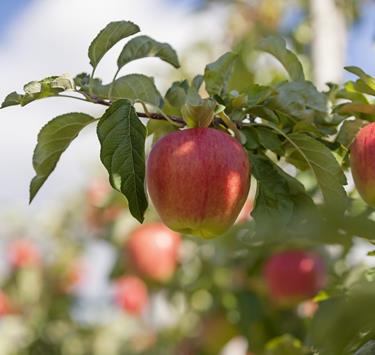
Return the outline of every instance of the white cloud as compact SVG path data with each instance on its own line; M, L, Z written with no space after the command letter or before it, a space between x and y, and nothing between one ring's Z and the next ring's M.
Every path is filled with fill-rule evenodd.
M87 57L87 49L90 42L101 28L111 21L123 19L131 20L140 25L143 32L159 40L171 43L179 52L198 40L205 39L220 41L223 29L223 18L227 15L223 9L218 8L204 14L191 15L182 7L176 7L159 0L93 0L87 1L65 0L44 1L39 0L33 2L11 25L6 36L0 44L0 63L1 73L0 100L13 90L21 90L24 83L54 74L69 73L73 74L90 69ZM83 111L98 114L104 109L83 103L57 98L33 103L24 108L14 107L0 111L0 160L1 164L0 185L0 198L2 208L17 207L26 209L28 196L28 184L33 175L31 160L37 134L43 124L57 115L71 111ZM39 209L51 203L60 202L67 192L78 188L92 171L89 167L98 161L98 147L93 129L87 129L71 146L63 156L58 168L50 177L33 204L35 209ZM170 70L167 65L154 59L149 59L129 65L131 71L142 71L156 76L157 82ZM114 51L106 56L98 69L97 74L109 81L113 75L116 56L120 49L117 45ZM197 68L200 72L204 68Z

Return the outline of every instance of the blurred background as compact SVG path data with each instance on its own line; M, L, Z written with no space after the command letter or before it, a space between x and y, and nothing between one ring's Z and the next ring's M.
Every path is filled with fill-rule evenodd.
M129 252L123 251L138 223L127 212L126 201L108 189L105 172L99 163L99 146L93 126L86 128L64 154L59 164L32 204L28 206L28 185L33 176L32 157L38 131L51 118L66 112L84 111L98 117L104 112L104 108L62 98L52 98L33 103L25 108L13 107L0 111L0 160L2 164L0 179L0 247L4 256L0 262L0 275L4 297L0 297L0 331L0 354L239 354L261 353L268 340L286 333L304 336L296 331L314 310L314 303L307 301L292 311L284 309L265 315L260 296L265 293L260 277L263 259L271 252L266 250L241 262L241 250L228 244L228 237L210 244L186 237L176 248L172 275L162 279L148 274L130 286L119 281L134 273ZM138 24L143 32L162 42L170 43L179 55L183 67L175 71L156 59L146 59L129 64L124 73L140 72L154 77L158 87L163 94L173 81L203 73L205 65L233 47L240 55L233 80L239 88L251 81L261 84L275 83L287 78L283 68L269 55L254 50L258 41L269 34L281 34L303 63L306 75L320 90L327 90L326 82L339 83L352 77L343 70L344 65L357 65L375 77L375 0L258 0L228 1L210 0L92 0L88 2L69 0L1 0L0 5L0 99L15 90L20 91L25 83L51 75L74 74L90 70L87 49L94 36L110 21L130 20ZM121 43L105 56L96 73L105 83L112 79ZM347 254L350 266L365 260L361 246ZM122 291L135 286L136 301L123 301ZM335 248L319 251L324 255L335 255ZM150 211L148 222L158 223L156 215ZM248 339L250 334L257 334L255 344ZM251 208L251 195L245 223Z

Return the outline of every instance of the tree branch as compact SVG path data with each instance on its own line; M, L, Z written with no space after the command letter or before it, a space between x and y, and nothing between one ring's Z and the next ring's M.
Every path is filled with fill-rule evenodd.
M154 113L149 113L147 114L143 112L137 112L137 115L140 117L148 118L158 120L162 120L166 121L166 119L162 114ZM186 125L185 121L180 117L172 115L167 115L170 120L181 125Z
M140 117L152 119L157 120L162 120L166 121L166 119L164 115L157 113L156 113L137 112L137 115ZM186 125L186 122L180 117L172 115L167 115L170 120L180 125ZM90 96L92 97L89 98L92 99L94 103L101 104L106 106L110 106L112 102Z

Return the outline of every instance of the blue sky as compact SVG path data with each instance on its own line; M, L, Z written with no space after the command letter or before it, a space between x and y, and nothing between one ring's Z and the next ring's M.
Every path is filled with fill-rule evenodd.
M1 0L0 9L0 35L1 37L5 30L6 32L7 27L12 19L29 4L33 1L31 0Z
M348 65L355 65L360 67L373 76L375 76L375 1L370 1L365 5L363 6L361 18L352 28L349 34L349 43L347 57L347 61Z

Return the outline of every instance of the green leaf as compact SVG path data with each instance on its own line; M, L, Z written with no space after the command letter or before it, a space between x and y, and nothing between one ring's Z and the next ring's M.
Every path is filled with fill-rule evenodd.
M28 83L24 86L24 90L25 94L23 95L14 92L8 95L0 108L15 105L21 104L20 105L24 106L33 101L44 98L53 96L57 96L58 94L67 90L73 90L75 86L73 79L68 75L63 75L61 76L54 76L48 77L39 81L33 81Z
M287 174L277 165L264 155L256 154L249 154L252 168L252 173L258 183L258 187L255 207L252 213L256 223L257 231L266 234L272 232L274 236L278 233L283 233L282 228L288 226L288 234L292 225L297 228L300 223L303 223L307 213L311 213L314 207L313 201L307 194L303 185L296 179Z
M111 94L111 99L114 100L127 99L132 101L141 100L147 103L160 107L162 106L163 100L161 95L155 85L153 78L140 74L129 74L118 79L114 82ZM97 96L102 98L109 99L109 94L112 83L107 85L98 85L92 88L92 92Z
M307 350L303 348L301 341L295 338L288 334L275 338L270 341L266 344L266 350L264 355L304 355L308 354Z
M119 57L117 62L119 70L126 64L134 60L147 57L157 57L166 62L177 68L181 67L180 66L177 55L175 51L169 44L165 43L158 42L150 37L143 35L144 36L139 36L132 39L125 45Z
M244 91L248 96L248 103L247 101L248 106L252 106L259 105L262 103L275 92L274 88L269 87L267 86L263 86L256 84L252 84Z
M276 154L283 155L284 153L284 149L282 145L282 143L278 135L272 130L268 128L264 127L257 127L255 131L258 137L260 143L263 147L272 151L276 153Z
M191 88L197 92L198 92L200 88L203 83L204 79L204 76L202 75L196 75L193 79L191 83Z
M168 90L165 96L166 99L173 107L180 108L184 105L186 101L187 95L189 89L189 85L187 80L182 80L184 81L177 81L173 82L171 87Z
M270 36L261 41L257 48L262 51L269 53L278 59L284 67L293 81L304 81L305 79L303 68L296 55L292 52L286 48L286 41L282 37L274 36Z
M41 130L38 135L38 141L33 156L33 165L36 175L32 180L30 186L30 203L44 183L55 168L62 154L68 147L73 140L77 137L81 130L89 124L95 122L95 118L83 113L69 113L57 117L48 122Z
M7 107L21 104L22 96L16 92L13 92L6 96L6 97L2 103L1 107L0 107L1 109Z
M152 134L153 136L152 144L154 144L161 138L165 135L169 133L174 132L178 130L178 128L167 121L158 120L154 120L150 119L152 120L148 120L147 127L147 134L150 135Z
M371 104L353 102L351 103L347 103L340 105L335 108L335 111L340 113L341 114L361 114L361 113L369 115L375 115L375 105Z
M348 66L343 68L345 69L345 70L357 76L361 79L361 83L366 85L371 91L373 95L375 92L375 78L372 77L366 73L361 69L359 67L353 66Z
M325 145L305 134L293 133L288 136L288 140L292 142L293 147L306 161L313 172L317 180L317 182L324 197L327 206L338 212L343 212L348 204L348 201L346 193L343 187L346 183L346 178L339 164L329 149Z
M97 133L101 146L100 157L109 174L111 185L116 189L124 194L128 201L131 214L142 223L144 219L144 214L148 204L145 189L145 148L146 128L139 119L134 108L129 100L123 99L115 102L106 111L100 120L97 129Z
M104 55L119 41L140 31L140 28L135 24L129 21L118 21L116 22L111 22L102 30L99 33L92 42L89 47L88 54L91 64L94 70Z
M307 121L298 121L293 127L293 133L308 133L311 135L317 136L318 137L322 135L322 134L314 123L306 120Z
M359 119L355 119L353 120L348 120L344 121L336 138L336 141L343 145L345 148L349 149L350 146L354 140L357 134L364 124L364 121L363 121Z
M265 106L253 106L248 109L247 112L251 114L271 122L276 124L279 122L279 118L278 117L273 110L272 110Z
M216 103L212 98L203 99L197 94L190 93L187 97L187 101L181 109L181 111L183 118L186 123L190 128L195 127L208 127L213 120L215 113Z
M299 120L313 120L314 118L326 116L327 110L327 99L325 95L319 92L311 82L305 81L301 82L289 82L281 84L276 88L277 94L271 98L269 106L285 114L293 117Z
M232 71L234 63L237 58L236 54L232 52L227 52L212 63L207 65L204 72L204 79L206 87L207 92L212 96L216 95L220 95L226 91L226 87Z
M243 127L245 128L241 129L241 133L245 136L245 140L244 144L245 148L249 151L254 150L260 147L259 139L257 134L256 131L255 127Z

